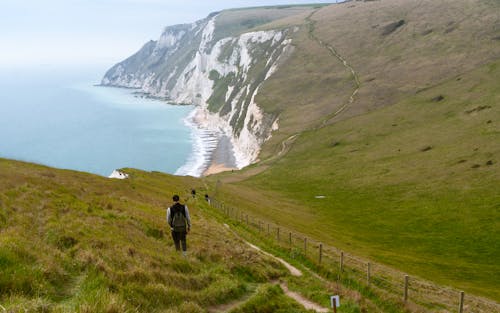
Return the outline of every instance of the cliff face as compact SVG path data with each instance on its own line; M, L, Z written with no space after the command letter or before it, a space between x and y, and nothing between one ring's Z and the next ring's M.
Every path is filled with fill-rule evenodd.
M289 36L291 29L286 29L244 32L240 27L229 27L226 23L218 22L219 18L224 19L224 13L217 13L194 23L167 27L158 40L146 43L137 53L111 68L105 75L102 81L102 85L136 88L151 95L163 98L171 102L181 104L194 104L198 107L192 116L198 126L231 137L238 168L244 167L257 159L262 143L270 137L272 129L277 127L277 117L264 113L255 102L255 97L264 81L270 77L280 64L293 50ZM245 20L235 25L244 25Z

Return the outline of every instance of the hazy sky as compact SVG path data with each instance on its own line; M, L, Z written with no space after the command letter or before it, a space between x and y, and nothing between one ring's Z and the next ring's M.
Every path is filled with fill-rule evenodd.
M315 3L329 1L259 0L254 1L242 0L207 0L203 1L185 0L0 0L0 66L10 66L48 64L108 64L117 62L137 51L146 41L158 38L163 28L169 25L192 22L206 16L211 12L227 8L281 4Z

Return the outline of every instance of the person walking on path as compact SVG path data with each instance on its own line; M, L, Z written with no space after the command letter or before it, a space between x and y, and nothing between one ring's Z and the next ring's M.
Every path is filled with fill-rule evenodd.
M174 195L173 198L174 204L167 209L167 222L171 229L172 238L175 245L176 251L180 251L182 243L182 252L185 257L187 252L187 247L186 236L189 232L191 227L191 222L189 212L187 206L180 203L178 195Z

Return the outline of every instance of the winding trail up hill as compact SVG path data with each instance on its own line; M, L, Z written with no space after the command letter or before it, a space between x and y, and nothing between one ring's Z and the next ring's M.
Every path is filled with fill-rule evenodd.
M271 28L294 23L300 29L292 35L295 51L258 92L256 101L264 111L279 114L279 128L263 146L258 163L240 172L221 174L208 180L220 181L217 190L225 202L274 222L284 224L322 241L434 281L498 300L498 262L500 251L496 243L500 240L498 207L500 183L500 135L499 42L500 6L499 1L408 1L383 0L379 1L354 1L324 7L302 16L274 22L266 26ZM359 90L350 101L359 80Z

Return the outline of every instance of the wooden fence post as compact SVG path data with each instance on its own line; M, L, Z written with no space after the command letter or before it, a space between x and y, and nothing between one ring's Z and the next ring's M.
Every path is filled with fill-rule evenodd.
M292 247L292 234L293 233L289 232L289 243L291 249Z
M406 275L404 277L404 302L407 302L408 298L408 289L409 277L410 276Z
M270 226L271 225L267 224L267 234L270 235Z
M322 254L323 246L321 242L319 245L319 264L321 264L322 260Z
M280 239L280 229L281 228L277 227L277 239L278 243Z
M308 257L307 256L307 237L304 237L304 256Z
M367 264L367 285L370 286L371 270L371 265L369 261Z
M461 291L460 293L459 308L458 312L461 313L463 313L464 301L464 291Z
M340 256L340 272L343 272L344 258L344 253L345 252L341 251Z

